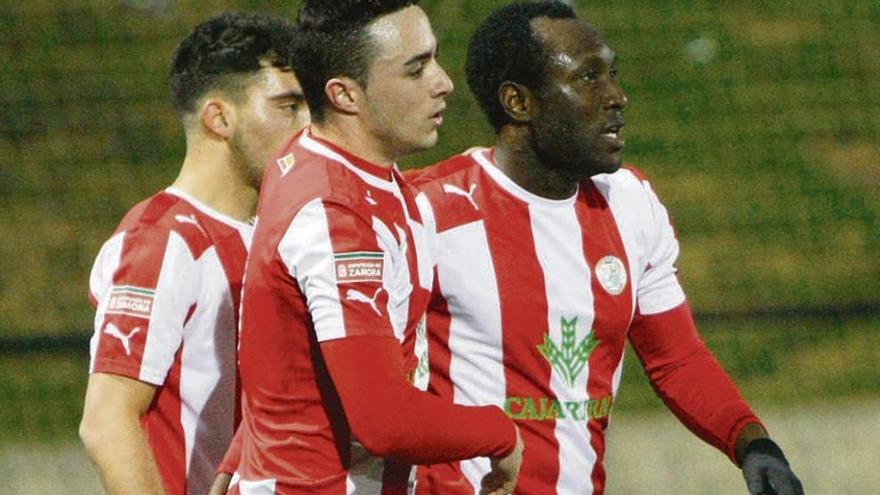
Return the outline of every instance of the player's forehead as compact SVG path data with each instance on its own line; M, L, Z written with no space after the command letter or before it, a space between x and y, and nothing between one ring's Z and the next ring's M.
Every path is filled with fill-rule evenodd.
M615 62L616 54L607 44L600 32L589 24L579 19L561 19L537 18L532 21L532 27L535 33L543 43L548 52L550 63L562 69L575 69L587 64L602 63L610 66Z
M379 18L374 21L367 26L367 33L373 45L373 63L400 65L404 64L412 58L426 52L433 52L436 48L437 42L428 17L420 7L413 5Z

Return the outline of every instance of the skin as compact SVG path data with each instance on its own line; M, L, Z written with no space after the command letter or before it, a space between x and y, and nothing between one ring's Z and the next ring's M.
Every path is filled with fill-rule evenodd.
M187 141L187 153L179 176L173 185L217 211L241 221L248 221L254 215L259 187L265 165L286 139L308 124L309 117L300 86L292 72L264 64L243 91L244 95L232 95L219 91L210 91L198 101L197 112L184 118ZM133 379L95 372L89 379L79 434L86 448L96 465L107 493L112 495L135 494L163 494L161 480L150 448L140 424L140 419L153 402L157 387Z
M220 212L238 220L247 221L253 216L264 168L287 138L309 124L309 114L299 82L290 70L282 70L264 62L259 72L253 75L251 84L245 87L243 95L231 95L219 90L211 91L200 99L197 113L184 118L187 141L187 154L179 176L172 184Z
M325 86L325 92L334 110L322 123L313 125L313 134L333 142L344 143L346 149L373 163L389 166L400 157L432 147L436 144L446 98L454 89L452 82L437 60L437 42L426 14L418 6L411 6L375 20L366 27L374 46L374 57L367 72L366 85L362 86L352 79L344 77L330 79Z
M615 172L620 166L623 140L608 137L608 129L623 127L623 110L627 104L626 96L616 79L615 54L605 43L600 34L580 20L539 18L532 22L533 30L549 51L546 69L547 77L543 87L535 89L511 82L505 83L498 89L502 104L511 119L511 124L504 126L498 136L496 160L500 168L523 188L541 196L559 199L569 197L577 190L577 182L597 174Z

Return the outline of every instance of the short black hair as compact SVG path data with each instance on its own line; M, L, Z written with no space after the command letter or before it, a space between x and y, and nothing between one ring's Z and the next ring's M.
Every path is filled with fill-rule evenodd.
M242 76L250 76L259 71L265 62L280 68L290 67L290 47L295 33L293 24L279 17L257 13L224 12L196 26L180 43L174 53L172 60L170 81L171 99L177 111L182 114L193 112L198 99L207 92L214 89L233 90L241 89L245 80Z
M533 19L541 17L556 19L575 19L576 15L570 6L558 1L512 3L494 11L480 24L469 43L466 62L467 83L496 133L508 120L508 116L501 105L498 93L500 85L506 81L516 82L536 90L542 87L546 79L546 49L543 42L534 32L531 23Z
M299 24L293 47L291 64L301 84L313 122L323 122L327 105L324 90L326 82L335 77L343 76L352 78L362 86L367 85L366 75L374 54L373 45L366 32L366 26L377 18L417 4L419 0L305 0L299 12Z

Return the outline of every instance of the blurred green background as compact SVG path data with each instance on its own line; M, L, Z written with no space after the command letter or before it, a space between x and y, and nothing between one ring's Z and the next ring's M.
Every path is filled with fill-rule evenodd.
M658 1L576 2L579 14L599 27L618 54L622 83L628 95L625 159L647 173L672 214L681 242L680 274L706 341L754 405L782 411L817 405L863 403L880 418L880 47L880 1ZM99 248L128 207L173 181L185 150L182 130L167 97L167 72L172 49L194 24L224 9L256 9L293 18L298 2L130 0L0 2L0 244L0 444L63 444L75 438L88 364L87 344L94 314L86 298L89 268ZM426 165L471 146L491 143L492 136L463 80L465 44L479 21L503 1L423 0L442 46L440 58L455 82L439 147L404 161L404 167ZM618 414L646 414L661 407L634 361L628 357Z

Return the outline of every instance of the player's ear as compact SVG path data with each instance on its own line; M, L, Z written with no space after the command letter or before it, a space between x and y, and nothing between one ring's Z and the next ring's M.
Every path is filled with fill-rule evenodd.
M520 123L526 123L530 121L533 115L534 105L534 100L531 91L525 86L521 84L509 81L505 81L499 87L498 93L499 101L506 114L515 122Z
M230 139L233 135L237 117L235 106L222 98L210 97L204 100L200 108L200 121L204 130L210 135L225 139Z
M339 77L328 80L325 85L325 94L331 104L340 111L347 114L359 114L365 97L363 89L354 79L346 77Z

